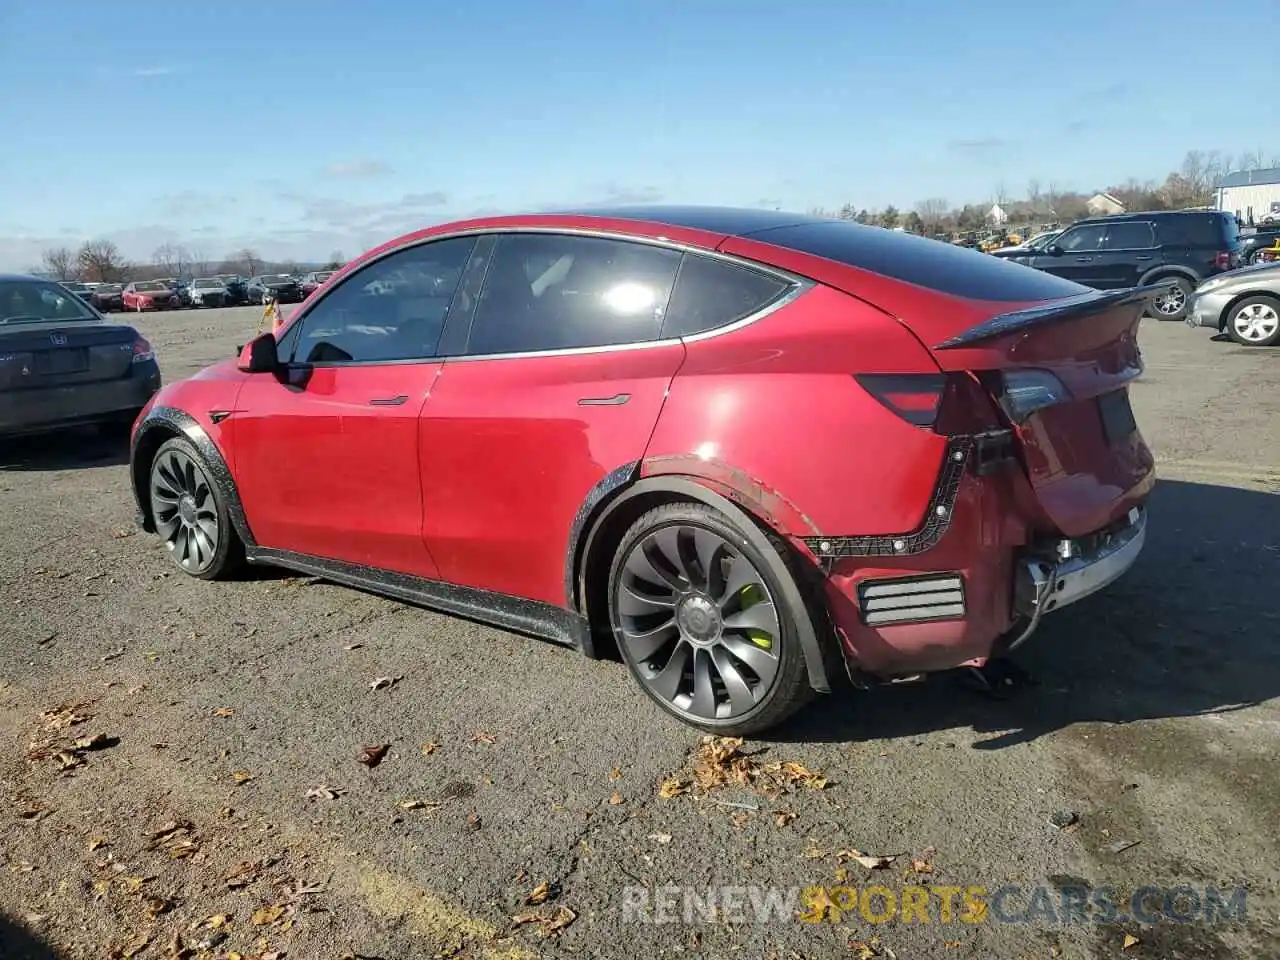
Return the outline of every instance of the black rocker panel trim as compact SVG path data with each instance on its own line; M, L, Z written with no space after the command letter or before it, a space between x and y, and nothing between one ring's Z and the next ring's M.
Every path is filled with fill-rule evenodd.
M282 567L354 588L579 649L583 647L589 634L585 620L571 611L545 603L351 563L270 548L254 547L247 551L248 562Z
M949 529L953 510L965 469L976 442L972 436L955 436L948 442L942 466L924 518L915 530L898 534L860 536L804 537L803 541L816 556L823 559L882 556L911 556L927 551L937 544Z
M234 528L247 549L255 544L232 474L219 450L196 419L186 412L176 408L157 406L148 413L134 434L130 452L130 470L139 523L147 532L155 532L146 491L150 465L136 462L138 449L145 437L158 429L168 435L182 435L195 446L209 472L209 476L226 506Z
M572 521L565 559L565 578L566 604L570 609L579 610L578 572L585 555L589 531L594 529L594 524L589 524L601 503L622 487L636 479L638 474L639 460L621 465L609 473L590 490L580 506Z

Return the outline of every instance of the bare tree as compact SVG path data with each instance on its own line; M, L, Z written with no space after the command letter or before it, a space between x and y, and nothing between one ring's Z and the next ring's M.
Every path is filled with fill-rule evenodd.
M128 262L113 242L105 239L87 241L80 247L76 258L83 278L90 281L107 282L116 282L124 279L129 268Z
M900 214L896 207L891 204L884 209L880 214L878 218L880 226L890 229L896 228L899 224L900 218Z
M258 254L253 250L249 248L245 248L240 251L238 255L240 259L245 265L248 276L257 276L263 265L262 261Z
M1042 199L1042 193L1040 181L1036 179L1030 179L1027 185L1027 198L1033 208L1038 208Z
M327 269L336 270L342 267L346 261L342 251L338 250L331 251L329 260L327 264Z
M158 247L152 254L153 261L167 276L180 277L190 268L192 259L188 251L180 245L165 243Z
M74 280L79 272L76 254L70 248L63 246L44 251L42 255L42 269L57 280Z
M203 277L209 273L211 265L206 251L197 245L189 250L190 267L194 277Z
M950 212L950 206L946 198L932 197L917 203L915 211L918 215L926 231L935 232L940 229L943 222L948 216Z

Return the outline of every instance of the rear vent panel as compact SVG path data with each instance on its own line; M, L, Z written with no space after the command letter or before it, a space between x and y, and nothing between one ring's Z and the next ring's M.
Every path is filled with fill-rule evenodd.
M894 579L865 580L858 585L857 594L863 622L870 626L883 626L963 618L966 612L963 581L959 574L943 574Z

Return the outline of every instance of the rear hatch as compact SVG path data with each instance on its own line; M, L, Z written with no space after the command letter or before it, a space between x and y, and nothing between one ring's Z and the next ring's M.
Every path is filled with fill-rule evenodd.
M966 407L969 423L947 432L971 432L980 420L1011 430L1032 491L1036 525L1072 538L1095 532L1122 517L1145 499L1154 482L1154 460L1134 421L1127 385L1143 370L1136 332L1149 300L1165 288L1157 286L1118 291L1097 291L1007 260L898 232L833 221L822 221L765 230L721 243L720 249L794 269L855 296L891 314L917 336L956 389L943 394L943 403ZM785 254L787 250L824 258L823 264Z
M129 374L132 368L134 344L138 336L131 326L91 321L74 321L58 323L13 322L0 325L0 391L70 385L117 379Z

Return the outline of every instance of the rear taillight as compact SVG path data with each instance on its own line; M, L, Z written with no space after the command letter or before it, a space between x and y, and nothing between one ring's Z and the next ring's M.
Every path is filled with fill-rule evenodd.
M139 363L149 361L154 359L154 354L153 349L149 341L142 337L137 337L133 343L132 348L132 363Z
M945 374L932 374L854 375L857 382L885 407L909 423L922 427L932 427L936 422L946 384Z
M1225 270L1231 269L1233 265L1233 255L1229 252L1218 252L1215 256L1214 264L1216 269Z
M1002 373L998 399L1003 411L1013 423L1021 423L1038 410L1070 400L1070 393L1062 382L1053 374L1047 371L1030 369L1024 370L1006 371Z

